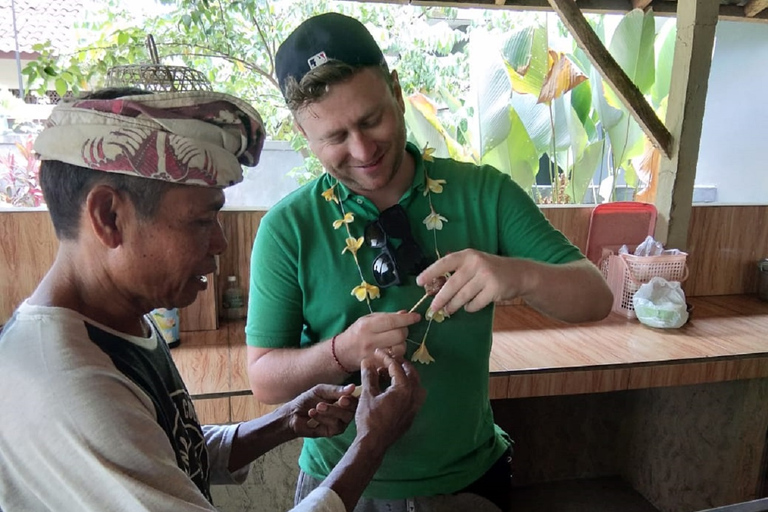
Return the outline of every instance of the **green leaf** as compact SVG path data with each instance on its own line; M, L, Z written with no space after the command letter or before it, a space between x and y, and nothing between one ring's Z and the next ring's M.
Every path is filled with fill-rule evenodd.
M603 151L604 140L598 140L587 146L581 156L572 167L570 174L570 180L569 189L571 197L574 203L582 203L587 190L598 167Z
M511 128L507 139L484 155L481 162L490 165L507 174L522 188L530 193L539 169L539 154L533 142L527 132L519 116L514 109L510 107L509 112Z
M54 68L52 66L48 65L43 68L43 69L45 73L49 76L53 77L58 75L58 74Z
M508 111L509 100L512 94L512 86L499 52L488 50L493 47L491 36L486 32L478 30L472 32L470 44L470 94L477 109L475 132L478 138L478 147L480 155L484 154L507 138L510 128L510 121Z
M453 113L459 112L463 107L460 101L456 97L452 95L448 89L444 87L439 87L439 95L443 102L448 106L449 110Z
M656 76L651 92L653 104L657 111L663 99L668 96L670 86L676 36L676 24L674 18L666 21L656 37L655 47L656 59Z
M63 98L67 91L68 90L68 86L66 82L61 78L57 78L55 81L55 89L58 95Z
M513 65L506 61L506 68L513 86L514 92L525 94L530 94L538 97L548 70L548 42L546 30L542 27L538 27L534 31L531 47L530 65L524 75L519 74Z
M655 38L655 20L652 9L646 14L640 9L634 9L622 18L613 35L608 49L619 65L643 94L648 93L655 80L654 42Z
M521 76L525 76L529 68L531 61L531 50L532 50L535 27L530 26L521 29L515 30L505 42L502 47L502 54L507 63Z
M612 107L608 102L605 95L606 91L604 82L595 68L592 68L590 75L591 88L592 94L592 103L600 121L604 129L607 130L613 127L622 119L623 113L620 109Z
M434 107L426 96L417 93L408 97L405 102L405 118L410 140L422 149L426 144L435 149L434 156L444 158L451 158L461 161L472 161L471 157L467 155L462 146L449 135L437 117Z
M121 31L119 31L117 37L117 42L119 46L123 46L127 44L130 41L130 37L128 33Z
M576 112L581 122L584 123L589 116L590 111L592 107L592 93L589 79L575 88L571 92L571 104Z
M645 136L639 126L625 110L622 121L606 131L610 140L613 159L613 165L614 169L618 169L624 166L627 161L642 154L645 138Z

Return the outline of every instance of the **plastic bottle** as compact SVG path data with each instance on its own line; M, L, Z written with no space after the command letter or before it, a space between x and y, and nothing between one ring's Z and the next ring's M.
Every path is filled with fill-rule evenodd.
M243 290L238 284L237 276L231 275L227 279L227 285L224 291L222 303L223 314L223 318L227 320L237 320L245 318L246 314L245 305L245 299Z

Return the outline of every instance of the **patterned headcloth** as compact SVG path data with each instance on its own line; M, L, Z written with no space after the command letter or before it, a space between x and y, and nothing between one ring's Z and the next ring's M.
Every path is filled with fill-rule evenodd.
M265 138L263 123L258 112L242 100L226 94L203 91L188 92L135 95L109 100L88 99L63 102L53 109L45 128L36 139L34 148L43 160L56 160L91 169L133 175L181 184L217 187L227 187L243 180L241 165L255 166L258 162Z

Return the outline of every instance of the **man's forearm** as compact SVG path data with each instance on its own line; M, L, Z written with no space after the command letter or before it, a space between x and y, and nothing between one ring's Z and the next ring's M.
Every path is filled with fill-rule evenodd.
M585 259L580 261L558 265L544 264L530 261L525 263L530 266L525 272L530 280L527 293L521 295L527 304L547 315L568 322L585 322L601 320L610 313L613 298L610 289L597 268Z
M361 497L363 492L381 464L386 450L375 438L356 439L322 484L322 486L330 487L343 501L347 511L352 511Z
M295 434L289 426L287 417L282 407L266 415L256 419L241 423L238 427L231 449L229 463L229 472L234 472L249 464L262 455L281 444L296 438Z
M263 355L254 361L249 355L248 373L250 384L256 400L269 404L283 403L292 399L313 386L320 383L335 384L341 384L348 375L338 367L331 354L331 348L328 340L309 347L298 349L274 349Z

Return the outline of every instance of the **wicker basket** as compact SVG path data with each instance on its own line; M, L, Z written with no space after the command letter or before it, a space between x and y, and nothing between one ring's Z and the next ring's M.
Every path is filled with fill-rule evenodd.
M153 63L118 66L110 68L107 72L107 86L112 87L135 87L154 92L173 92L196 91L200 90L209 91L213 90L212 85L202 73L192 68L181 66L170 66L161 64L159 58L153 36L150 34L145 41Z
M601 261L600 267L614 295L613 311L629 318L636 318L632 298L642 284L649 282L654 277L661 277L669 281L684 282L688 276L688 268L686 264L687 253L682 252L676 255L638 256L627 254L612 254Z

